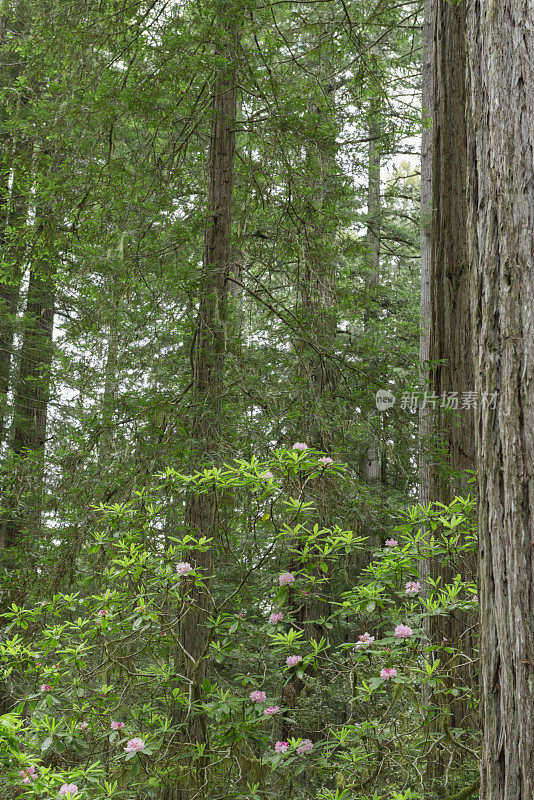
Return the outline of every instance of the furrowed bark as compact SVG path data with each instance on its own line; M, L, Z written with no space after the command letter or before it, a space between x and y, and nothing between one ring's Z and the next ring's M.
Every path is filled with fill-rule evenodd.
M467 495L470 491L468 470L474 469L473 410L462 407L465 393L474 391L471 351L471 329L469 295L469 264L467 254L466 205L466 164L467 152L465 110L465 6L452 4L444 0L435 0L433 9L428 9L433 25L431 66L426 65L426 78L433 86L431 103L433 122L431 143L426 136L422 144L432 151L431 177L424 171L426 203L431 199L431 242L424 227L429 220L423 216L422 253L422 324L421 359L429 363L427 388L431 399L420 410L422 442L421 501L450 503L456 494ZM451 616L429 618L426 631L432 644L437 645L444 639L470 658L473 654L476 619L470 612L456 612ZM444 720L450 716L450 725L461 728L475 727L476 720L466 697L423 693L426 701L434 705L437 714L435 735L439 735ZM465 581L476 577L476 565L473 557L467 565L463 562L447 567L431 558L422 572L447 584L460 570ZM442 792L441 781L449 755L436 748L427 766L428 785ZM458 670L449 664L451 687L475 692L475 679L471 661ZM425 151L427 171L429 155ZM431 179L431 194L427 189Z
M497 3L484 0L470 0L468 7L468 206L469 254L471 265L471 304L475 386L480 395L495 396L497 401L482 404L476 416L476 441L479 470L479 552L481 623L481 700L483 736L480 797L484 800L530 800L534 795L534 309L534 91L534 7L524 2Z

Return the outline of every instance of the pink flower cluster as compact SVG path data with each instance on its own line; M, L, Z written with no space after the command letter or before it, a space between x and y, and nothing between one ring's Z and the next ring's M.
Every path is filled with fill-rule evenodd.
M286 572L279 575L278 581L280 586L285 586L293 584L295 580L295 576L290 572Z
M64 784L60 787L59 792L59 797L64 797L66 796L71 797L78 793L78 786L73 783L68 784Z
M182 576L188 574L193 568L189 562L179 562L176 566L176 573L180 576Z
M34 766L30 766L25 770L21 770L20 772L21 778L22 776L23 783L28 784L37 777L36 769Z
M414 595L418 594L421 588L421 584L419 582L411 581L406 583L405 588L405 593L409 595Z
M399 625L395 627L394 634L396 638L401 639L409 638L413 635L413 631L411 627L407 625L403 624L399 624Z
M274 748L277 753L284 753L288 751L289 747L289 743L284 741L277 741Z
M272 716L280 711L280 708L277 706L269 706L264 709L264 715L268 716Z
M304 443L300 442L295 442L292 448L292 449L297 450L304 451L308 449L308 445Z
M319 458L319 462L325 466L325 467L330 465L334 463L333 459L327 456Z
M284 615L282 611L278 611L270 614L269 618L269 622L272 624L276 624L280 622L284 619Z
M43 692L48 692L52 690L52 685L48 684L43 684L42 686L41 684L40 691Z
M385 541L385 546L390 548L398 546L398 541L392 538Z
M286 658L286 665L289 667L293 667L300 663L302 660L302 656L298 655L291 655Z
M370 645L375 641L375 637L371 637L369 633L365 632L364 634L360 635L358 641L355 646L355 649L359 649L366 646Z
M117 731L122 729L126 726L124 722L116 721L112 721L110 725L110 728Z
M123 750L128 753L133 752L139 752L145 748L145 743L143 739L138 737L135 737L128 741L126 746Z
M261 478L263 480L269 481L273 479L274 477L273 473L271 471L267 471L264 473L262 473Z
M101 617L107 616L106 615L110 612L106 609L102 609L98 611L98 615Z
M385 680L389 680L392 678L397 677L397 670L394 668L385 668L380 671L380 677Z
M89 723L85 721L78 723L77 728L78 729L83 731L84 730L89 726Z
M296 753L303 754L313 751L313 742L309 739L304 739L301 743L296 749Z
M261 691L256 690L251 692L249 696L252 701L257 702L264 702L266 699L266 693L263 691Z

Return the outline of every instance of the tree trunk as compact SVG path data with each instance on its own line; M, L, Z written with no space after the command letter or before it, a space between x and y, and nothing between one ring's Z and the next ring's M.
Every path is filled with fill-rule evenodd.
M423 317L422 360L430 359L428 390L431 398L421 408L422 431L425 435L422 483L424 502L436 500L448 504L456 494L466 495L469 491L467 470L474 469L473 409L463 408L464 393L473 391L473 374L471 358L471 334L466 219L466 157L467 153L465 111L465 5L453 5L446 0L435 0L433 20L432 63L430 70L426 64L426 77L433 85L432 109L433 121L431 146L425 137L424 145L432 148L431 185L431 249L429 254L427 234L423 231L422 313ZM432 644L438 645L443 639L469 657L473 654L476 619L471 612L457 612L452 616L430 618L426 631ZM444 724L462 728L474 727L476 721L466 697L438 696L424 698L434 703L438 715L436 737ZM461 570L464 580L476 577L475 558L466 566L464 562L448 567L431 559L423 571L433 578L439 577L446 584ZM428 785L441 792L440 778L444 773L449 756L436 747L427 768ZM469 661L454 674L453 680L469 691L475 692L475 677ZM441 656L442 667L452 672L454 663ZM425 294L430 256L430 295ZM430 177L425 173L425 192Z
M25 533L38 537L40 528L43 470L50 377L53 349L54 281L56 267L52 246L54 239L54 224L49 209L44 208L36 214L36 236L34 241L23 329L23 335L19 358L19 368L15 383L12 441L11 445L14 471L28 472L26 482L29 489L22 487L7 501L13 512L5 521L3 544L5 548L22 546Z
M420 238L421 301L420 364L422 384L426 391L430 391L429 370L430 352L431 308L430 291L431 281L432 225L432 149L433 134L432 127L423 129L421 147L420 213L421 217ZM419 502L423 505L428 505L432 499L432 483L433 479L431 451L430 445L433 433L433 416L430 407L421 405L419 411ZM422 107L425 118L431 122L433 115L433 34L434 0L425 0L422 35L423 41L422 72ZM420 573L423 580L423 592L426 596L428 592L424 579L430 577L432 572L429 560L424 558L420 565ZM430 704L432 695L431 687L423 683L421 694L422 702L426 705ZM424 622L425 631L430 640L432 634L429 617Z
M0 220L1 227L0 232L2 266L0 286L0 446L5 438L7 404L12 362L12 354L15 330L15 317L18 305L25 247L24 229L26 225L29 205L31 151L27 143L21 143L13 150L13 170L11 192L8 188L10 170L2 170L2 182L6 182L2 189L2 194L6 193L5 205Z
M191 427L191 453L197 468L203 467L207 460L213 461L222 447L221 420L223 412L223 389L227 339L228 295L228 277L232 268L232 201L236 139L236 123L238 26L235 18L227 8L221 11L221 35L219 57L222 61L213 90L208 185L208 222L205 233L199 309L194 339L192 403L194 409ZM187 610L181 621L180 632L181 645L176 655L176 672L187 677L191 700L195 703L202 695L202 682L206 675L206 652L209 642L207 618L211 606L208 591L192 586L187 601ZM185 521L195 536L217 538L216 500L212 494L190 495L186 500ZM196 773L191 772L191 789L182 786L174 796L179 800L185 800L193 793L198 797L205 797L207 791L204 759L199 759L196 763ZM191 742L205 742L205 720L201 714L192 714L187 724L187 734ZM193 560L208 584L212 570L212 554L196 552ZM181 721L181 716L174 714L176 721Z
M449 410L438 407L436 425L446 449L441 475L434 490L435 498L447 502L456 494L467 490L465 471L474 467L473 411L462 407L462 393L473 391L473 373L471 359L471 336L469 298L469 269L467 257L466 208L465 190L466 180L465 67L465 6L452 4L446 0L436 0L434 24L434 75L432 197L431 307L430 358L434 363L431 372L431 391L441 399L442 395L458 394L460 411L451 415Z
M380 281L380 222L381 200L380 165L381 161L379 135L380 131L379 110L377 103L372 101L370 110L369 129L368 170L368 219L367 234L368 268L366 283L369 294L369 306L376 301L375 293ZM381 475L380 464L380 442L373 424L374 419L380 426L380 417L374 412L370 412L367 417L370 441L365 452L363 469L364 477L367 482L374 483L380 480ZM372 316L366 307L364 315L365 328L369 329L368 322Z
M530 800L534 795L534 325L534 165L534 7L516 2L500 4L483 0L470 0L468 7L468 147L469 253L472 270L471 295L475 390L488 401L482 403L476 417L476 440L479 469L479 554L481 622L481 701L483 729L481 772L481 799L486 800Z
M422 132L421 153L420 211L421 217L420 238L421 298L421 323L420 346L421 378L425 389L429 390L430 333L431 323L431 304L430 299L432 236L432 146L433 132L431 127L427 127ZM433 32L434 0L425 0L423 28L422 105L424 118L432 122L433 112ZM420 477L419 502L426 505L431 501L431 460L429 450L429 445L432 433L432 416L430 408L420 406L420 433L419 472Z

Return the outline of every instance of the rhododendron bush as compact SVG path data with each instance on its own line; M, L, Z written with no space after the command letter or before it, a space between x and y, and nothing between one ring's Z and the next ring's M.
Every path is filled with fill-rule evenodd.
M299 443L290 450L276 450L270 462L242 461L186 476L169 469L128 503L96 507L90 543L76 559L77 583L69 593L52 590L47 598L12 606L7 614L7 637L0 645L2 676L13 699L13 711L0 719L1 797L34 798L179 798L182 790L198 798L372 797L378 783L383 797L423 797L429 761L446 758L445 784L456 792L454 769L463 760L467 774L475 769L476 733L471 727L451 727L447 710L450 699L474 707L473 687L462 679L461 666L476 653L465 654L462 641L432 641L430 621L463 612L476 621L476 586L462 580L462 565L476 547L471 522L472 500L457 499L449 506L413 507L372 540L338 526L334 515L326 528L305 490L312 482L327 480L348 491L345 469L329 457ZM175 522L178 510L192 494L212 496L217 517L213 537L199 538ZM420 568L432 556L453 570L449 584L425 577ZM193 641L197 629L184 631L194 606L205 646L195 660L183 643Z

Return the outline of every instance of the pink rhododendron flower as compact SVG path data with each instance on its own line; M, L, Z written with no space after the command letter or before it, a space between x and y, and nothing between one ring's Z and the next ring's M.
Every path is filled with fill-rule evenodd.
M125 727L125 723L124 722L116 721L112 721L110 725L110 728L114 730L120 730L124 728Z
M273 479L274 477L273 473L270 471L266 471L264 474L263 472L261 476L260 476L262 480L268 480L266 481Z
M411 637L413 634L413 630L408 626L404 624L401 624L396 627L394 631L395 637L400 639L407 638Z
M144 749L145 743L143 739L138 737L135 737L128 741L126 746L124 749L126 753L133 752L138 752Z
M302 656L298 655L292 655L287 657L286 662L287 666L290 667L296 666L298 664L302 661Z
M244 612L242 611L241 610L238 614L238 618L242 619L243 617L244 619Z
M333 459L327 456L319 458L319 462L323 464L325 466L327 466L334 463Z
M26 784L30 784L32 780L33 780L37 777L36 770L35 766L30 766L25 770L20 770L20 774L24 783Z
M264 709L264 714L267 716L271 716L279 712L280 710L278 706L269 706Z
M269 618L269 622L272 624L277 624L277 623L282 621L284 617L283 613L282 611L278 611L270 614Z
M78 723L77 728L78 729L83 731L84 730L89 726L89 723L85 721L83 722Z
M398 541L392 538L385 541L385 546L388 547L394 547L398 546Z
M277 741L275 744L275 748L274 748L277 753L286 753L289 748L289 743L284 741Z
M473 601L478 603L478 594L474 594L472 597L472 599Z
M409 595L413 595L418 594L421 588L421 584L418 582L412 581L406 583L405 588L405 593Z
M106 616L109 612L107 609L102 609L98 611L98 615L102 617Z
M385 668L380 671L380 677L385 680L389 680L397 676L397 670L394 668Z
M59 792L60 797L70 796L71 797L78 793L78 786L73 783L68 784L64 784L60 787Z
M290 572L286 572L279 575L279 585L282 586L291 585L295 580L295 576Z
M52 690L52 686L49 684L43 684L42 686L41 684L40 691L43 692L47 692Z
M369 633L365 632L365 633L359 636L359 639L355 646L355 649L359 649L367 646L371 644L375 641L375 637L371 637Z
M308 449L308 445L304 443L300 442L295 442L292 449L297 450L304 451Z
M249 696L252 701L256 702L264 702L266 699L266 694L264 691L260 691L256 690L257 691L252 691Z
M301 743L296 749L296 753L303 754L313 751L313 742L309 739L304 739Z
M188 574L193 568L190 563L186 562L179 562L176 566L176 570L177 574L181 576L184 575Z

